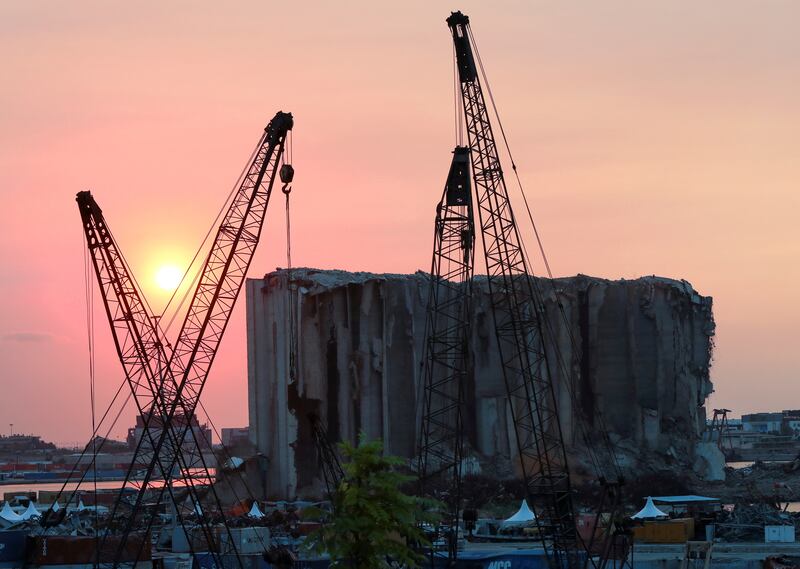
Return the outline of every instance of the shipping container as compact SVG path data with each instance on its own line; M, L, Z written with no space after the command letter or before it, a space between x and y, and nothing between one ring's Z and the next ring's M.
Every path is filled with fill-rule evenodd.
M97 539L93 537L59 536L36 536L32 538L29 557L36 566L91 564L95 562L97 555ZM142 543L143 537L138 535L130 535L126 541L120 561L127 562L134 561L138 555L140 561L149 561L151 557L151 550L149 536L144 537L146 543ZM102 546L100 561L109 563L114 560L120 545L120 538L115 536L107 538Z
M36 491L16 491L14 492L5 492L3 496L4 501L10 502L15 500L28 502L27 501L31 500L36 501L37 495Z
M765 528L765 543L795 543L795 527L792 525L767 525Z
M634 527L634 540L645 543L684 543L692 539L694 535L694 518L683 518L679 519L660 521L646 521L643 526Z
M42 504L46 504L48 505L53 503L59 495L59 491L55 490L39 490L38 495L37 503ZM62 504L63 506L63 501L67 498L65 497L61 498Z
M270 541L270 530L266 527L258 526L254 527L230 528L230 532L237 552L244 555L262 553L269 549ZM227 545L229 540L227 532L220 531L220 546L223 551L233 551Z
M29 530L8 530L6 531L0 531L0 567L21 567L26 557L27 535Z
M547 557L542 549L526 549L503 551L467 551L459 552L455 567L457 569L548 569L549 565ZM433 569L444 569L448 567L447 553L443 553L434 558ZM302 566L310 562L303 562L297 566Z
M120 469L97 469L97 479L124 478L125 476L125 471ZM90 478L93 473L89 473Z
M274 566L269 565L263 558L262 554L254 555L243 555L237 556L230 554L224 554L219 557L222 567L220 568L214 555L210 553L196 553L194 556L194 565L195 569L274 569ZM325 560L324 564L320 566L320 569L327 569L329 566L329 561ZM295 564L293 569L298 569L299 565ZM165 567L167 566L166 559L165 560Z
M44 480L48 481L59 480L64 478L64 473L50 471L52 472L24 472L23 477L26 480Z

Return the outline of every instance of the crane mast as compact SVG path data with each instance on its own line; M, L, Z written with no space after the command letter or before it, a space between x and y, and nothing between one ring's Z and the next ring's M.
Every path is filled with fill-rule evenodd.
M484 253L497 342L517 446L517 453L530 504L537 517L537 523L543 536L543 547L555 567L575 567L579 564L577 535L566 451L559 420L555 391L549 371L542 335L542 299L530 272L511 206L473 51L473 45L468 16L455 11L447 20L454 43L461 99L467 131L479 224L484 244Z
M456 147L442 198L437 207L431 275L426 317L425 357L423 371L423 393L418 461L419 491L421 495L431 494L446 505L443 525L450 564L456 560L461 503L461 482L462 476L464 383L469 363L468 346L470 327L470 304L474 257L474 232L469 165L469 148Z

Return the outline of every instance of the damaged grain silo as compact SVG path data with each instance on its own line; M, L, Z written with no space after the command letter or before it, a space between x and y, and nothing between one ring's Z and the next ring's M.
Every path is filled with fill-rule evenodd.
M307 416L310 412L324 419L331 439L355 441L361 430L370 438L381 437L389 453L413 457L417 435L420 380L428 280L428 274L401 275L296 269L280 270L247 282L248 368L250 435L259 455L259 478L266 496L274 498L313 497L322 493L321 471ZM713 389L709 377L714 328L711 298L699 295L687 282L657 277L614 281L584 276L540 281L563 360L572 364L553 372L564 435L579 473L582 440L577 427L579 420L595 429L601 413L622 466L630 471L655 472L669 468L694 468L701 477L718 477L722 467L719 456L700 442L705 422L704 402ZM466 442L473 467L495 477L510 477L513 435L497 353L486 281L476 276L470 346L473 359L466 390Z

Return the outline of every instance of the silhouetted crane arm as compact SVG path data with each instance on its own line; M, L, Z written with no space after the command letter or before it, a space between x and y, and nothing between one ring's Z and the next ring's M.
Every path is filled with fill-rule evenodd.
M543 304L529 269L511 206L473 51L473 44L468 17L456 11L447 20L454 43L461 98L469 145L479 224L483 238L486 267L496 335L517 446L517 455L527 489L528 501L535 513L546 553L556 567L578 567L580 559L566 452L559 420L557 401L542 338Z
M307 415L311 427L312 435L321 465L327 493L333 507L335 508L335 493L344 476L344 473L339 456L337 452L329 439L327 430L320 417L315 414L311 413Z
M147 470L148 476L157 469L159 460L171 470L178 459L181 446L190 427L188 421L178 426L173 422L179 411L193 417L204 385L259 240L266 211L281 162L287 135L293 125L292 114L278 112L266 128L253 159L219 227L206 259L168 366L177 383L165 385L165 400L169 401L169 408L164 421L176 429L177 447L167 444L167 432L162 432ZM284 167L281 172L283 183L289 183L293 175L293 169Z
M143 435L137 442L136 456L139 460L157 445L159 432L163 430L171 446L177 445L175 433L165 425L159 428L153 422L164 416L168 408L163 396L165 382L175 382L167 367L168 359L157 323L148 310L143 297L107 224L101 209L89 191L79 192L76 199L80 213L88 250L112 333L112 337L138 412L143 421ZM99 560L118 565L120 555L135 524L141 521L138 516L149 478L141 483L132 512L121 506L122 492L117 498L111 512L109 525L123 524L122 542L112 558ZM134 477L139 464L135 457L126 473L123 488L129 484L136 485L139 481ZM210 552L216 550L213 533L202 519L201 528L207 540ZM158 463L158 471L149 475L159 474L166 484L172 474L162 463ZM199 497L193 481L189 480L187 486L189 497L199 505ZM180 455L179 464L183 470L187 470L184 457ZM186 531L184 521L178 508L178 521ZM204 462L199 465L208 478L208 471ZM103 533L103 542L111 534ZM143 538L141 546L146 546Z

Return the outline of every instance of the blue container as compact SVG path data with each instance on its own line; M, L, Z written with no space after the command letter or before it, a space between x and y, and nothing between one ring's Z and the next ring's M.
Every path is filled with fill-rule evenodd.
M456 569L548 569L548 563L543 549L534 548L519 550L493 549L488 544L486 550L460 551L455 565ZM434 561L434 569L445 569L447 565L446 553L441 557L437 556Z
M54 472L24 472L22 477L26 480L54 480L62 478L62 473Z
M103 470L97 470L97 478L101 479L124 478L125 474L124 470L118 469L107 469ZM88 478L92 479L91 478L91 473L89 473Z
M28 530L8 530L6 531L0 531L0 563L5 565L17 567L22 566L22 562L26 556L26 541Z

